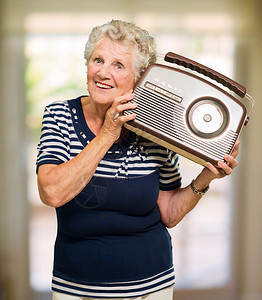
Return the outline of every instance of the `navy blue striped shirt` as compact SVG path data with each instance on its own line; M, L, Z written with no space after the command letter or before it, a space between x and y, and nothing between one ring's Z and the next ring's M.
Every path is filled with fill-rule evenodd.
M101 161L88 185L73 199L66 204L56 209L58 226L55 248L52 290L76 296L99 298L138 297L171 286L174 282L174 273L172 259L171 239L167 230L160 220L160 213L156 202L158 197L159 190L172 190L181 187L178 157L175 153L136 135L129 131L122 141L113 145ZM37 168L43 164L60 164L69 160L78 155L95 136L88 127L83 114L81 103L81 97L73 100L56 102L47 106L45 110L40 141L38 147Z

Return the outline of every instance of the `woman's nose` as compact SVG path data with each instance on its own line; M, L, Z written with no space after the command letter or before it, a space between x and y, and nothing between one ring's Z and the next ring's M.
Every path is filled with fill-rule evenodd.
M105 78L109 78L110 76L110 69L108 65L104 64L102 64L99 69L97 73L98 75L99 76L104 79Z

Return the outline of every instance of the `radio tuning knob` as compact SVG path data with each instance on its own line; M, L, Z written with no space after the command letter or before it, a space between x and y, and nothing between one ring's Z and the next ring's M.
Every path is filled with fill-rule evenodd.
M244 126L247 126L248 122L249 122L250 118L251 117L247 116L244 122Z
M212 116L210 114L206 114L203 116L203 120L206 122L210 122L212 120Z

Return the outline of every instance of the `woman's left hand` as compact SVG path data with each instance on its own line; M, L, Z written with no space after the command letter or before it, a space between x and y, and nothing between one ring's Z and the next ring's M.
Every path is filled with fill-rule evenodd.
M236 158L239 152L239 147L240 143L238 140L235 145L231 155L225 155L224 159L226 160L224 161L220 161L218 162L218 166L216 167L210 163L208 163L206 164L206 168L212 173L213 177L213 179L218 178L222 178L226 176L231 174L234 168L238 165L238 160L237 162Z

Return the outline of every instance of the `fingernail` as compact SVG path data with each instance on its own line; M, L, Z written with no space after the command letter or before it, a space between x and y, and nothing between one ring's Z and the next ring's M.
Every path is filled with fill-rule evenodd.
M225 164L223 161L218 161L218 166L221 167Z

